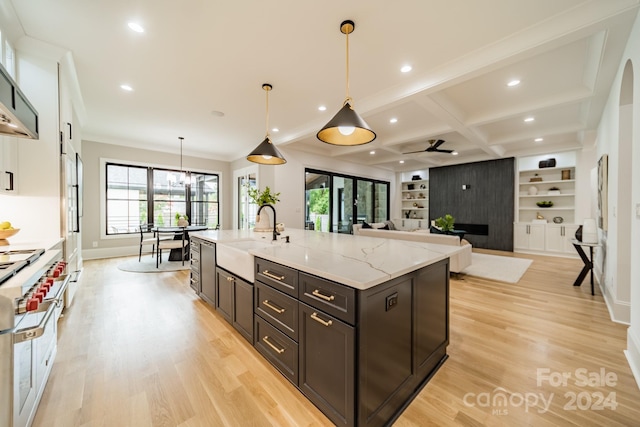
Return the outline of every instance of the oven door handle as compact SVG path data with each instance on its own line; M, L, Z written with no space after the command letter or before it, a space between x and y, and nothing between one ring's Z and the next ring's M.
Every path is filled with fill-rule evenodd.
M14 344L20 343L38 338L44 334L45 327L48 322L55 311L56 305L55 300L50 300L49 307L40 323L34 327L21 329L14 332L13 336L13 340Z

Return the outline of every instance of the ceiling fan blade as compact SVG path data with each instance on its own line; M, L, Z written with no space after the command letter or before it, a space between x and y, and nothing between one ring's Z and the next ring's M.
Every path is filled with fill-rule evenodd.
M438 139L434 144L432 147L435 149L439 149L437 148L445 142L445 140L439 139Z
M401 154L409 154L418 153L422 153L426 151L428 151L428 149L426 150L421 150L409 152L403 153Z
M446 153L451 153L455 150L441 149L434 149L433 151L437 152Z

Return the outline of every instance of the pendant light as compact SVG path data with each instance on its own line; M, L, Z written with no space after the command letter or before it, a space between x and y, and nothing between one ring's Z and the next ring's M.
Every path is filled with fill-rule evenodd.
M372 141L376 138L376 134L370 129L368 125L356 112L352 106L353 100L349 94L349 34L353 32L355 28L354 22L350 20L341 22L340 31L346 35L346 97L342 107L339 111L317 134L317 138L323 142L335 145L348 146L360 145L368 143Z
M282 155L270 139L269 134L269 109L268 94L273 88L271 84L265 83L261 86L266 93L266 136L264 140L247 156L247 160L260 164L273 165L278 165L286 163L286 159Z
M167 180L171 186L179 184L183 184L185 180L185 175L182 168L183 168L182 164L183 156L182 152L183 146L183 137L178 137L178 138L180 142L180 174L178 178L172 173L171 172L167 174Z

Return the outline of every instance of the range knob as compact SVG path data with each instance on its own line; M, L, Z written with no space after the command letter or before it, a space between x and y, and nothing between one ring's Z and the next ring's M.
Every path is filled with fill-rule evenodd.
M40 301L36 298L31 298L27 300L26 305L26 311L35 311L38 309L39 303Z

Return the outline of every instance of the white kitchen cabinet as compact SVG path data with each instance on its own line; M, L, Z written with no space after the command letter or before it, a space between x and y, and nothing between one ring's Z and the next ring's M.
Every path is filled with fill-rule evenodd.
M5 194L17 194L18 182L18 153L17 138L13 137L0 137L0 193Z
M538 224L516 223L514 225L514 249L545 251L545 224Z
M575 248L572 246L571 239L575 238L575 233L578 227L576 224L547 224L545 238L546 238L545 245L546 251L567 254L576 254Z

